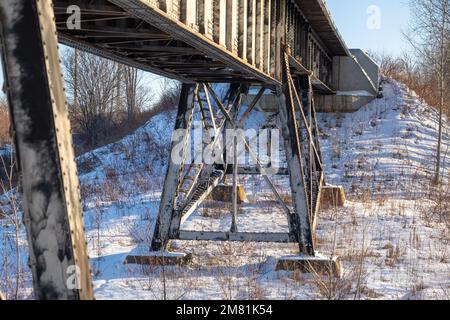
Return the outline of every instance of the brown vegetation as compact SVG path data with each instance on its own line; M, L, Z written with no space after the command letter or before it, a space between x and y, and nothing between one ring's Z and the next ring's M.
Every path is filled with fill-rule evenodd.
M9 135L10 122L9 113L7 105L6 99L2 98L1 100L0 98L0 146L2 145L10 142L10 133Z

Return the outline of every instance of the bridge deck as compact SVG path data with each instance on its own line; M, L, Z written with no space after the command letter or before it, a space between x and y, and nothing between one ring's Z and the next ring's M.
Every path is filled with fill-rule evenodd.
M158 74L188 82L226 82L237 81L262 82L268 84L280 83L281 57L280 51L283 43L287 43L292 50L292 58L296 66L300 66L315 76L313 83L323 91L330 86L331 79L332 55L347 55L346 48L334 27L321 0L298 1L294 0L100 0L94 1L72 0L55 0L55 11L60 42L92 52L96 54ZM81 8L81 29L71 30L67 24L68 14L66 8L74 4ZM307 13L309 20L304 14L303 9Z

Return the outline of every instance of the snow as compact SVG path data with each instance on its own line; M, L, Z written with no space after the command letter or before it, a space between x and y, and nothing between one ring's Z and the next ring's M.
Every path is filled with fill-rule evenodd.
M358 90L360 91L338 91L337 90L336 95L341 96L357 96L372 97L374 96L373 93L367 92L369 91L362 90Z
M325 132L321 147L325 150L324 155L329 184L343 184L348 192L357 187L359 193L365 192L369 189L373 195L380 195L387 190L401 196L411 195L418 196L428 191L429 183L417 183L421 181L429 181L434 171L435 156L437 145L437 129L438 115L435 110L423 103L414 93L410 92L402 85L392 81L385 83L383 92L384 98L375 100L355 113L334 115L320 114L319 119L321 128ZM446 122L444 133L443 160L442 167L445 168L443 174L444 182L448 180L448 147L449 139L448 122Z
M8 159L13 151L12 148L13 147L9 144L5 144L0 146L0 157L2 157Z
M167 266L163 269L156 266L124 265L126 255L147 251L158 209L168 150L174 119L173 114L162 114L152 119L138 131L118 142L90 152L78 158L81 186L84 197L85 220L93 274L96 299L161 299L166 295L168 299L408 299L450 299L450 239L446 221L438 221L429 214L437 205L427 196L431 189L429 182L433 172L437 133L437 113L400 83L390 80L383 83L383 98L374 101L353 114L318 114L322 134L321 145L325 159L327 182L345 186L348 200L344 208L321 210L317 229L318 247L321 257L340 256L344 267L343 278L330 280L332 289L324 291L322 279L315 275L275 270L277 258L297 255L298 247L293 244L238 243L198 241L174 241L169 245L172 252L192 252L194 260L187 266ZM269 188L261 177L247 176L242 180L249 202L242 204L238 219L239 232L287 232L287 221L283 208L278 205ZM230 204L207 201L182 226L182 230L228 231L231 223ZM283 198L289 199L289 183L286 177L274 175L273 179ZM446 184L449 177L447 153L449 137L447 127L444 133L443 179ZM250 121L249 127L262 121L257 113L258 118ZM5 248L4 240L0 238L0 248ZM28 276L26 284L29 293L30 281Z

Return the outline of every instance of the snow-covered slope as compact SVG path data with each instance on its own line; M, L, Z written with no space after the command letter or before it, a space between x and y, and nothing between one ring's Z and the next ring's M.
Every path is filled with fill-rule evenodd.
M126 176L137 172L149 174L156 177L162 176L167 159L168 149L171 139L171 133L173 129L175 116L174 112L164 112L153 117L142 127L137 130L133 133L118 141L82 155L77 158L78 168L81 182L88 181L91 183L94 181L102 181L114 171L119 176Z
M319 116L320 126L323 130L322 145L324 152L327 176L331 183L343 184L350 193L358 193L369 192L375 195L382 195L388 190L391 194L394 190L397 195L410 196L412 192L418 195L427 190L435 168L438 128L438 114L434 109L426 105L414 92L410 92L404 85L392 80L385 79L383 85L383 92L384 98L376 100L362 108L357 112L349 114L323 114ZM444 139L442 164L444 181L448 181L449 173L448 143L449 139L448 122L445 121Z

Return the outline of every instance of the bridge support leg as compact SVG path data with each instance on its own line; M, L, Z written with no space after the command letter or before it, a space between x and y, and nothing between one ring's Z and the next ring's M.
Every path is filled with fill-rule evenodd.
M224 100L224 105L209 84L184 84L182 87L170 156L157 220L152 240L150 253L138 249L138 254L130 254L126 259L125 263L149 264L182 264L190 260L190 255L165 251L169 240L178 238L181 222L190 215L224 177L225 169L218 169L217 158L221 156L222 150L220 144L225 123L232 120L229 116L231 109L240 103L240 93L241 87L237 85L232 85ZM189 163L186 162L188 151L191 147L190 140L190 134L194 112L198 106L205 132L204 136L209 135L213 130L213 136L209 142L203 141L205 149L200 151L202 155L210 152L215 164L208 164L212 159L197 159L196 153ZM216 104L214 109L211 97Z
M294 212L289 215L289 224L290 232L295 235L299 245L300 252L307 255L314 256L314 248L309 209L304 170L304 161L300 146L299 135L293 101L289 91L278 86L277 91L279 102L279 107L280 121L285 147L286 156L289 173L293 204L294 204Z
M175 209L177 201L181 177L189 144L190 131L195 104L194 98L198 91L198 85L192 84L183 84L181 91L178 109L169 157L160 205L157 219L151 243L150 252L148 248L138 247L126 257L125 264L164 265L180 265L189 262L191 258L190 254L167 252L166 247L170 238L171 228L174 218L177 214Z
M170 230L173 218L178 195L178 189L181 178L182 171L189 142L191 124L195 105L194 102L194 96L197 90L198 86L193 84L183 84L182 86L178 110L172 144L170 149L169 160L161 200L159 211L158 218L153 236L151 247L152 251L164 250L170 238Z
M93 295L80 197L79 187L63 81L59 59L52 1L22 0L2 0L0 4L0 23L3 63L7 93L12 121L17 160L21 176L23 215L29 247L29 259L33 278L34 294L37 299L93 299Z
M284 57L283 80L283 86L277 87L280 119L285 146L294 210L289 221L290 232L296 236L299 244L300 255L281 258L278 263L277 270L299 270L303 272L322 274L329 274L339 277L341 273L341 265L338 257L324 257L317 254L315 250L315 230L317 211L318 211L323 183L323 168L319 140L310 76L304 76L294 79L291 74L287 52Z

